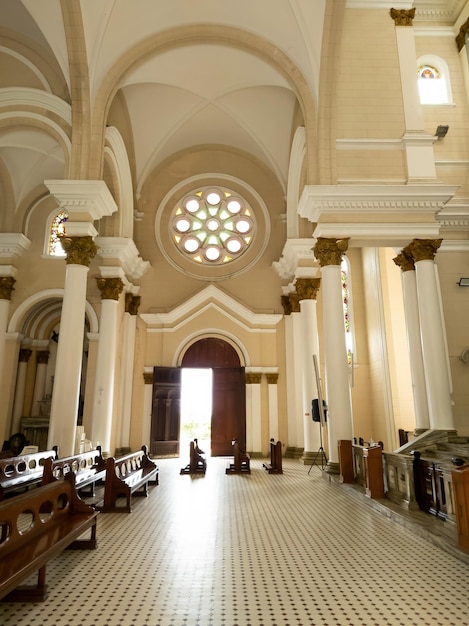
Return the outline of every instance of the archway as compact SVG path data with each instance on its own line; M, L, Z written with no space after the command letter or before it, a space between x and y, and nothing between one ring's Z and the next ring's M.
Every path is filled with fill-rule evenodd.
M213 384L211 432L211 456L224 456L232 454L232 440L236 438L243 450L246 444L246 412L244 367L242 367L236 350L227 342L218 338L209 337L200 340L190 346L184 355L181 364L183 368L211 368L213 373Z

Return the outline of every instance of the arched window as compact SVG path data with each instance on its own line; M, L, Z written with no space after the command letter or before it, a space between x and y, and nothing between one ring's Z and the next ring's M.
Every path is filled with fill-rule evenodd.
M419 59L417 72L418 76L418 86L421 105L438 105L451 103L451 94L448 69L446 63L440 58L431 56L427 56Z
M61 257L65 256L65 252L62 247L60 240L60 235L64 234L65 230L65 223L68 219L68 214L66 211L62 211L54 216L51 222L50 227L48 249L48 254L51 256L57 256Z
M343 306L346 344L347 354L347 361L349 365L353 365L353 357L355 350L354 332L352 311L351 298L351 291L350 268L348 259L343 256L341 264L341 280L342 286Z

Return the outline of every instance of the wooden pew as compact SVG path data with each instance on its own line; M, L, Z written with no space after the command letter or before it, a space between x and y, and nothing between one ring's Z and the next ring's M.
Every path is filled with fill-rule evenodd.
M237 473L251 473L250 466L250 456L246 452L241 450L239 445L236 440L232 440L234 458L233 463L230 462L227 466L225 472L226 474Z
M106 471L106 462L102 455L102 450L100 445L96 450L88 451L72 456L56 459L50 458L44 459L44 471L42 480L42 484L47 484L51 482L65 477L66 473L73 472L75 475L75 483L78 493L87 487L89 487L89 491L88 495L92 498L95 494L95 484L100 481L105 479Z
M104 502L102 508L102 512L131 512L131 497L133 493L146 497L148 494L148 484L153 480L157 486L159 483L159 468L149 457L147 453L147 448L144 444L140 451L128 454L120 458L108 457L106 460L106 475L104 493ZM125 506L118 506L117 501L119 497L125 497L126 501Z
M190 442L190 463L184 468L180 469L180 474L206 474L206 461L204 455L203 457L204 453L198 446L197 438L196 440Z
M97 548L96 535L96 520L98 513L78 497L74 482L74 475L71 471L64 479L43 486L0 503L0 597L3 602L35 602L45 600L48 592L46 584L46 565L50 559L62 552L65 548L76 549L93 549ZM37 586L18 586L37 572ZM83 533L91 530L90 539L79 538Z
M273 438L270 441L270 463L264 463L263 466L268 472L270 474L279 474L283 473L282 464L282 445L280 441L275 442Z
M43 475L45 459L50 458L56 459L58 456L57 446L51 450L23 455L16 456L5 459L0 459L0 500L3 500L7 494L28 490L32 486L37 486L41 484Z

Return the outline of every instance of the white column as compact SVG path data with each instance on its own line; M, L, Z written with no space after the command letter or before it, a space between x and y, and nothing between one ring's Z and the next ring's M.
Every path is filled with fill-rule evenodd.
M296 449L299 445L297 431L297 421L298 417L297 402L297 398L301 396L297 389L296 384L297 374L296 376L295 357L297 353L294 347L294 315L287 306L285 309L285 315L284 319L285 325L285 344L286 366L286 381L287 413L288 438L286 442L287 449Z
M326 377L326 401L328 405L328 446L329 458L326 470L331 473L338 473L339 469L338 448L338 440L351 440L353 436L352 412L345 332L341 272L341 260L348 247L348 241L343 239L318 238L314 251L316 258L320 261L322 278L321 287L323 311L324 342Z
M415 416L415 433L419 434L430 428L429 410L426 392L424 367L422 350L420 326L415 267L413 261L404 250L393 260L402 269L402 278L403 294L409 352Z
M278 373L267 373L266 375L268 386L268 395L269 417L269 439L273 438L276 442L279 438L278 411Z
M20 431L21 422L21 418L23 414L24 400L28 362L31 356L32 352L30 349L20 349L15 391L12 419L11 431L10 435Z
M74 454L76 426L78 411L83 349L86 294L88 266L91 256L95 254L96 249L91 237L75 237L61 243L67 247L67 253L70 258L82 259L85 264L74 262L67 262L65 280L65 284L55 370L48 438L48 449L57 444L60 456L68 456Z
M247 371L245 375L246 381L246 448L248 452L260 453L262 449L261 414L261 384L262 374L257 372L249 372Z
M118 309L119 305L119 296L123 289L124 285L120 277L101 277L96 280L102 296L101 305L100 327L97 357L93 404L91 438L93 446L101 445L103 454L110 454L113 412L114 386L116 362Z
M124 317L123 346L123 366L121 370L121 398L119 410L120 418L120 441L116 442L120 448L125 449L130 448L130 427L131 421L132 399L134 364L136 325L138 308L140 301L140 297L126 292L126 311Z
M433 147L434 137L426 133L418 89L417 78L417 59L414 30L412 25L415 9L405 10L393 9L391 14L394 19L401 81L405 124L405 130L403 141L405 146L408 178L408 182L421 182L430 179L436 179L436 172Z
M316 454L320 446L320 436L318 425L312 421L312 400L318 397L318 392L314 367L314 354L319 360L319 346L317 316L317 305L316 298L320 283L320 279L314 278L298 278L295 285L299 300L301 317L302 339L302 387L303 411L304 450L302 460L305 463L311 462Z
M440 305L439 290L434 259L437 250L441 244L441 240L415 239L408 247L415 264L419 314L427 396L429 409L430 429L455 431L451 400L451 385L448 364L448 359L442 309Z
M34 389L32 407L32 416L40 416L40 403L45 397L47 370L49 355L49 350L36 350L36 372Z

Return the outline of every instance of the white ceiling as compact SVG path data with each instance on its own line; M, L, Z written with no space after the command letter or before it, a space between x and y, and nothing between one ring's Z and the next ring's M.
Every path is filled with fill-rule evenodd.
M86 51L91 101L95 99L104 81L113 75L128 108L132 133L136 178L133 189L137 194L151 171L171 154L202 144L216 144L243 151L263 162L276 176L285 190L287 182L294 110L296 99L290 78L260 54L239 45L244 33L289 58L298 69L310 91L313 102L317 102L325 0L131 0L80 0L83 33L76 33L76 45ZM60 0L0 0L0 29L6 29L30 40L58 63L70 88L70 68ZM60 148L41 131L26 133L13 129L0 136L0 153L11 174L17 202L44 179L61 177ZM419 0L414 3L419 12L432 19L439 13L457 20L464 0ZM412 6L410 2L386 2L382 0L348 0L348 6ZM210 41L196 37L198 24L213 33ZM163 40L174 42L171 46L160 47ZM135 60L131 64L122 61L130 55Z

